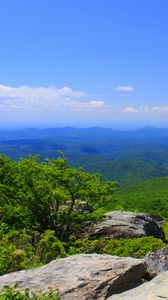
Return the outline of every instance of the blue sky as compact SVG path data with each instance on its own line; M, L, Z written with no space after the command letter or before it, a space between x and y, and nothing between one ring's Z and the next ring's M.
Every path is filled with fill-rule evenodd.
M85 126L95 125L106 126L128 122L143 124L168 124L168 17L168 0L2 0L0 10L0 124L41 125L51 125L62 126L66 125Z

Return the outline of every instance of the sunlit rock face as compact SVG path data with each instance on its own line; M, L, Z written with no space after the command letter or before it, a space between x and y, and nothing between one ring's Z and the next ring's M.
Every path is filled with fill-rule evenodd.
M86 300L97 299L102 300L116 293L119 293L136 286L141 283L142 278L146 272L146 265L144 259L124 258L109 255L89 254L81 254L75 255L66 258L55 260L46 265L36 269L16 272L4 275L0 277L0 289L7 285L17 285L18 289L23 289L28 288L37 293L40 291L45 292L49 287L55 290L59 289L62 300Z
M162 273L150 281L143 284L126 292L124 292L120 294L113 295L110 297L106 299L108 300L134 300L132 299L141 300L155 300L168 299L168 271Z
M99 237L106 237L111 239L118 238L136 238L148 236L151 236L165 240L165 236L163 230L160 225L162 219L156 216L145 213L138 213L123 211L113 211L105 214L105 219L97 224L92 228L91 227L90 235L94 237L94 236Z

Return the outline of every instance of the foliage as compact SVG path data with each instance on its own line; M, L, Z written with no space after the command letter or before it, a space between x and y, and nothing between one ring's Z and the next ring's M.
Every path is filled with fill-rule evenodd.
M79 169L69 167L66 159L62 153L62 156L56 160L47 159L41 163L38 156L32 156L27 159L21 159L18 163L14 162L0 154L0 222L7 224L10 228L17 229L21 229L25 228L42 232L49 230L54 230L56 236L64 240L73 232L77 232L86 226L87 222L96 220L100 217L96 210L99 207L112 200L112 194L114 190L114 183L110 182L102 183L100 175L90 174Z
M166 222L163 222L162 227L165 234L166 239L168 240L168 221L164 221Z
M43 234L40 235L38 232L31 232L31 235L29 235L24 231L20 232L13 230L6 234L1 234L0 238L0 275L7 273L16 271L24 269L28 269L36 267L44 264L49 262L54 259L66 256L66 252L64 247L64 243L63 243L54 235L54 231L47 231Z
M60 297L58 292L53 292L52 289L50 289L45 293L36 294L32 292L28 289L23 290L25 291L20 291L18 290L14 287L7 287L1 290L0 291L0 299L3 300L30 300L28 299L37 300L60 300Z
M11 231L10 233L6 234L1 234L0 245L0 275L2 275L9 272L17 271L23 269L25 269L30 266L36 266L36 260L34 256L33 257L34 251L34 250L32 246L29 242L30 237L24 232L20 233L16 231Z
M61 242L55 235L55 231L47 231L41 235L37 232L31 232L31 235L24 232L26 231L19 232L15 230L6 234L2 234L0 238L0 275L11 272L18 271L24 269L30 269L42 265L51 261L52 260L70 255L82 253L91 253L108 254L122 256L143 257L149 252L162 248L165 244L160 240L152 237L148 237L135 239L120 239L110 240L101 238L96 240L90 240L86 237L78 240L75 236L71 236L67 242Z
M114 195L113 200L104 207L104 212L118 209L122 210L142 212L145 212L159 215L165 219L163 220L168 220L168 177L162 177L158 178L155 178L142 181L136 183L132 183L123 187L116 191Z
M110 240L106 239L90 240L86 238L80 240L76 240L72 236L68 244L69 247L68 252L69 254L88 253L92 253L107 254L121 256L129 256L137 258L141 258L143 257L148 253L164 247L166 245L162 240L155 238L151 237L147 237L132 239L118 239Z
M143 257L150 252L152 252L162 248L167 245L163 242L163 241L156 238L150 237L143 237L145 238L130 239L126 239L112 240L108 241L108 243L104 245L103 249L103 253L120 256L129 256L137 258L141 258Z
M54 231L46 231L45 233L41 235L41 238L37 246L36 251L37 254L39 258L39 261L43 263L44 264L49 262L57 258L65 257L66 255L65 247L65 243L61 242L54 234Z
M113 240L103 239L91 240L86 237L80 238L84 233L90 223L102 218L103 212L116 209L124 210L141 211L159 214L164 217L168 218L168 204L167 200L168 190L168 178L153 179L139 183L126 186L117 191L115 182L102 182L100 175L87 173L81 169L70 167L62 152L60 157L56 160L50 159L40 160L39 156L31 156L27 159L20 159L17 163L0 154L0 275L11 272L20 270L33 268L49 262L54 259L78 253L103 253L121 256L143 257L149 252L162 248L165 244L161 240L151 237L135 239L119 239ZM10 299L29 299L16 294L16 297ZM14 293L8 289L6 296L7 298L9 292Z

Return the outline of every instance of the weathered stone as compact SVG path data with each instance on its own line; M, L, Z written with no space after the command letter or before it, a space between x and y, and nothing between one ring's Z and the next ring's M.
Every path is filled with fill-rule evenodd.
M154 220L159 223L159 224L164 223L164 219L158 215L153 214L149 214L150 217Z
M156 222L156 216L152 217L153 216L146 213L138 213L122 211L114 211L105 214L105 220L102 221L95 225L91 230L90 236L103 237L112 238L110 239L119 238L135 238L147 236L151 236L165 240L165 236L163 230L159 224L159 222Z
M108 298L107 300L155 300L168 299L168 271L160 274L156 277L150 281L143 284L137 287L130 290L117 295L114 295Z
M53 261L46 265L36 269L16 272L4 275L0 277L0 289L7 285L17 285L19 289L29 288L35 292L41 291L45 292L49 286L54 290L59 289L62 300L86 300L97 299L102 300L112 295L134 287L141 283L141 279L144 275L146 271L146 266L144 260L131 258L123 258L109 255L89 254L80 254Z
M160 273L168 270L168 246L167 246L163 248L154 252L148 254L145 258L147 266L147 271L150 278L152 278L159 274Z

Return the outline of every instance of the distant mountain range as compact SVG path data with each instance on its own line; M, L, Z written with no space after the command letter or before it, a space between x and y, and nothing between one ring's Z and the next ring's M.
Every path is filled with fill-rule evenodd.
M78 167L81 166L86 170L92 172L99 172L103 174L104 178L114 179L123 184L133 181L149 178L168 175L168 129L164 128L156 128L147 126L137 130L125 131L97 127L76 129L71 127L40 129L30 128L10 131L0 130L0 152L16 160L22 157L26 157L30 154L41 154L41 159L48 158L58 158L58 150L62 150L68 158L70 164Z

